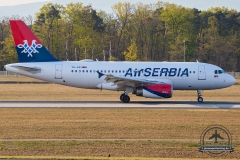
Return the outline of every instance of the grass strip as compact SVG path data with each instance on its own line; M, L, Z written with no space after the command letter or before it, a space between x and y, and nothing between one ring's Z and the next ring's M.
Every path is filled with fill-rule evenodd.
M32 159L53 160L57 159L72 160L104 160L203 160L201 159L197 158L191 159L193 158L141 158L123 157L110 157L106 158L102 157L82 157L60 156L0 156L0 159ZM208 158L208 160L216 160L213 158ZM231 160L229 159L224 159L227 160Z

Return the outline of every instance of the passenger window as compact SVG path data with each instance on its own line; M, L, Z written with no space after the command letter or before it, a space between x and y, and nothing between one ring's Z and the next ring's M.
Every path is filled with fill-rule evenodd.
M123 72L124 73L125 73L124 69Z
M113 69L112 72L113 73L114 73Z
M104 73L106 73L106 70L104 70Z
M74 71L77 73L77 70Z
M81 73L81 70L79 70L79 73Z
M121 70L119 70L119 73L121 73Z
M117 69L115 72L117 73Z
M85 71L88 73L88 70Z
M191 74L191 70L189 73Z
M192 72L195 74L195 71Z
M74 72L73 69L72 72Z
M108 70L108 73L110 73L110 70Z
M82 72L84 73L84 69Z
M92 73L92 70L90 70L90 73Z

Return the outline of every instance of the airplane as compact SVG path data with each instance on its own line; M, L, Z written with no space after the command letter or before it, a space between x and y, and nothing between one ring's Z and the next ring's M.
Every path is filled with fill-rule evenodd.
M15 45L18 56L19 63L9 64L5 65L5 70L26 76L58 84L80 88L121 91L124 91L120 96L120 100L125 103L131 102L130 101L129 93L148 98L171 98L173 94L173 90L196 90L197 92L198 102L203 102L201 91L206 90L219 89L231 86L237 81L232 76L228 74L221 68L211 64L198 62L134 62L126 61L122 62L118 61L94 61L89 59L85 59L80 61L62 61L54 58L23 21L19 20L10 20L10 24Z
M218 138L222 140L225 139L221 136L219 136L221 135L217 133L217 130L215 130L215 133L208 139L210 140L214 138L215 142L214 140L214 143L218 143L217 138L218 140Z

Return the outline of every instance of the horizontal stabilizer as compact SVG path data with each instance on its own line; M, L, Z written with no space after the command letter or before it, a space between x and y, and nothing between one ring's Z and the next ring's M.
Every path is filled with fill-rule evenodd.
M12 66L12 67L22 70L29 72L34 72L41 71L41 68L37 67L33 67L19 66Z

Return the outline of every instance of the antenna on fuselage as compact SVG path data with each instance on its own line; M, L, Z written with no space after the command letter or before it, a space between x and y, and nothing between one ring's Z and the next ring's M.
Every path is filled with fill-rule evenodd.
M199 62L196 58L196 62L198 63Z

